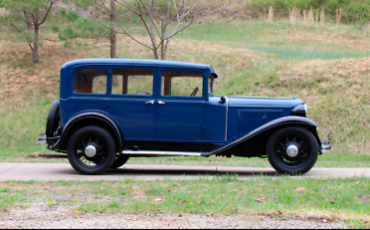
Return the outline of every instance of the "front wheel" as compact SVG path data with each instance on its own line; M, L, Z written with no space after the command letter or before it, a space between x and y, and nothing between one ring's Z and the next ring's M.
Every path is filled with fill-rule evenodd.
M112 137L109 132L104 129L100 127L94 126L87 126L78 130L73 134L68 143L68 158L70 163L74 169L82 174L91 175L100 174L110 168L115 159L116 154L115 143Z
M267 153L268 159L271 165L279 172L283 174L303 174L309 171L313 167L317 160L318 156L318 145L316 139L312 133L308 130L302 127L288 127L278 130L272 134L267 144Z

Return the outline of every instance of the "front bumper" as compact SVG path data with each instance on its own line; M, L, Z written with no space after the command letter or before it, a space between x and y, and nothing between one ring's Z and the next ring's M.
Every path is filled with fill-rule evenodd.
M43 134L39 134L37 137L36 142L38 144L47 144L47 136Z
M328 141L323 141L321 145L321 154L326 153L328 153L332 151L332 147L330 142Z

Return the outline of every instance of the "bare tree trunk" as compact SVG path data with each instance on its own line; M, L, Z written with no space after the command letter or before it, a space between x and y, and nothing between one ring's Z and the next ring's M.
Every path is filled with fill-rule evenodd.
M39 62L38 53L38 48L39 32L39 26L37 25L35 25L34 34L34 43L32 51L32 61L35 63Z
M166 59L166 54L169 40L166 41L165 39L167 34L167 27L171 24L169 23L168 25L166 20L163 26L162 25L161 44L161 59L164 60ZM166 0L166 18L169 19L170 19L170 12L171 2L170 0Z
M155 59L159 59L158 52L158 51L159 50L155 49L156 43L156 36L154 31L154 27L155 27L153 19L154 19L153 15L154 7L155 0L151 0L150 3L150 13L150 25L149 34L152 42L153 50L153 58Z
M153 48L152 52L153 50L153 59L154 59L158 60L159 58L158 52L158 48Z
M111 0L111 13L110 18L112 25L112 27L110 31L110 57L112 58L116 58L116 33L115 29L114 24L116 17L115 0Z
M170 38L168 39L164 42L163 42L162 46L164 46L162 49L161 55L161 59L164 60L166 60L166 58L168 47L170 40Z
M115 4L115 0L111 0L111 6L110 19L112 26L111 24L110 35L110 57L112 58L116 58L116 41L117 43L116 37L116 33L114 25L116 17L116 11ZM113 75L112 78L112 84L116 86L117 84L118 86L118 77L115 75Z
M160 47L161 49L161 60L165 60L166 58L166 53L167 51L165 42L166 44L168 40L167 41L163 41ZM165 38L164 37L163 34L161 40Z

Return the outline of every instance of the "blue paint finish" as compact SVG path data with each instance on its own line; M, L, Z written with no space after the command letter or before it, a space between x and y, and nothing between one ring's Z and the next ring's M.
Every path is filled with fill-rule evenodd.
M110 90L110 96L108 100L110 102L109 113L112 116L117 120L118 124L122 131L124 139L127 141L134 140L153 140L156 136L155 132L156 128L156 110L157 108L156 103L152 104L146 104L147 102L152 101L156 101L157 88L153 84L152 95L139 95L117 94L111 94ZM153 71L153 82L157 82L157 75L158 69L154 67L135 67L135 69L142 69L149 70ZM119 67L119 69L123 69L128 67ZM118 69L115 65L113 69ZM109 76L110 81L113 76Z
M157 105L157 125L156 138L160 140L191 140L199 142L202 142L204 138L204 128L203 130L205 111L205 102L202 100L192 100L192 98L179 100L167 98L166 100L162 99L165 103L164 105Z
M283 113L283 109L236 109L238 126L237 133L239 135L243 135L256 128L257 128L262 125L280 117L282 117Z
M228 97L228 104L221 102L220 96L208 96L208 75L215 72L209 65L167 61L145 60L109 59L84 59L66 63L61 70L60 93L60 106L61 120L63 126L75 116L87 111L97 111L109 115L114 120L121 131L124 140L131 141L177 142L214 143L227 144L276 119L290 115L292 110L297 106L304 103L301 99L293 98L263 98L241 97ZM152 69L154 74L152 95L112 95L112 72L114 68L133 68ZM165 70L195 71L203 73L203 95L199 97L163 96L159 93L161 89L161 73ZM108 75L107 94L85 94L73 92L74 71L85 68L106 68ZM145 103L151 100L155 101L153 105ZM159 106L158 101L166 103Z
M62 99L60 99L60 108L61 120L63 127L65 126L67 122L75 116L83 112L92 111L97 111L103 113L107 113L108 109L107 102L108 102L106 98L97 98L81 97L77 97L73 96L66 100Z
M222 103L220 98L222 98L219 96L210 96L206 106L205 127L205 140L208 142L226 142L225 138L226 124L226 103Z
M157 104L156 140L182 140L198 142L203 142L204 138L204 131L205 107L205 103L208 98L208 79L209 71L201 69L186 69L182 68L159 68L159 74L163 71L191 71L203 73L203 88L201 97L179 96L170 96L162 95L158 91L158 101L166 103L162 105ZM161 83L157 85L161 88ZM159 83L162 80L158 80Z
M142 96L137 98L129 97L121 97L117 96L109 99L110 105L111 103L108 113L116 119L119 127L121 127L122 132L125 140L133 140L137 139L146 140L151 140L155 138L155 125L156 105L146 104L144 103L155 98L151 97L153 96L148 97Z
M296 106L304 103L304 101L300 99L296 98L274 98L244 97L229 97L229 107L239 107L244 108L242 107L255 108L292 108Z
M300 99L294 98L290 99L286 98L269 98L233 97L229 97L229 106L228 129L228 142L234 141L242 136L267 123L278 118L286 116L290 116L291 112L296 106L305 103Z
M197 69L204 69L202 70L211 69L210 65L193 63L181 62L161 60L154 60L132 59L107 59L101 58L103 59L84 59L76 60L65 63L62 67L62 72L63 74L65 69L67 72L72 69L78 67L98 65L110 66L114 66L145 67L143 66L150 67L172 67L176 68Z

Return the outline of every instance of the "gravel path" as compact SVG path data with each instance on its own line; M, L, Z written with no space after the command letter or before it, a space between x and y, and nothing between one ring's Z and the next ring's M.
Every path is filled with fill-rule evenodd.
M59 206L50 207L46 205L37 204L32 207L24 209L18 208L8 211L10 212L0 214L0 229L15 228L23 229L28 228L88 228L182 228L275 228L288 228L292 229L301 228L323 228L327 229L338 228L346 228L345 224L341 222L334 222L328 221L325 223L320 220L313 220L297 219L293 218L285 219L277 217L254 216L242 215L218 216L187 214L180 215L158 214L142 214L136 215L120 214L81 214L68 207Z

